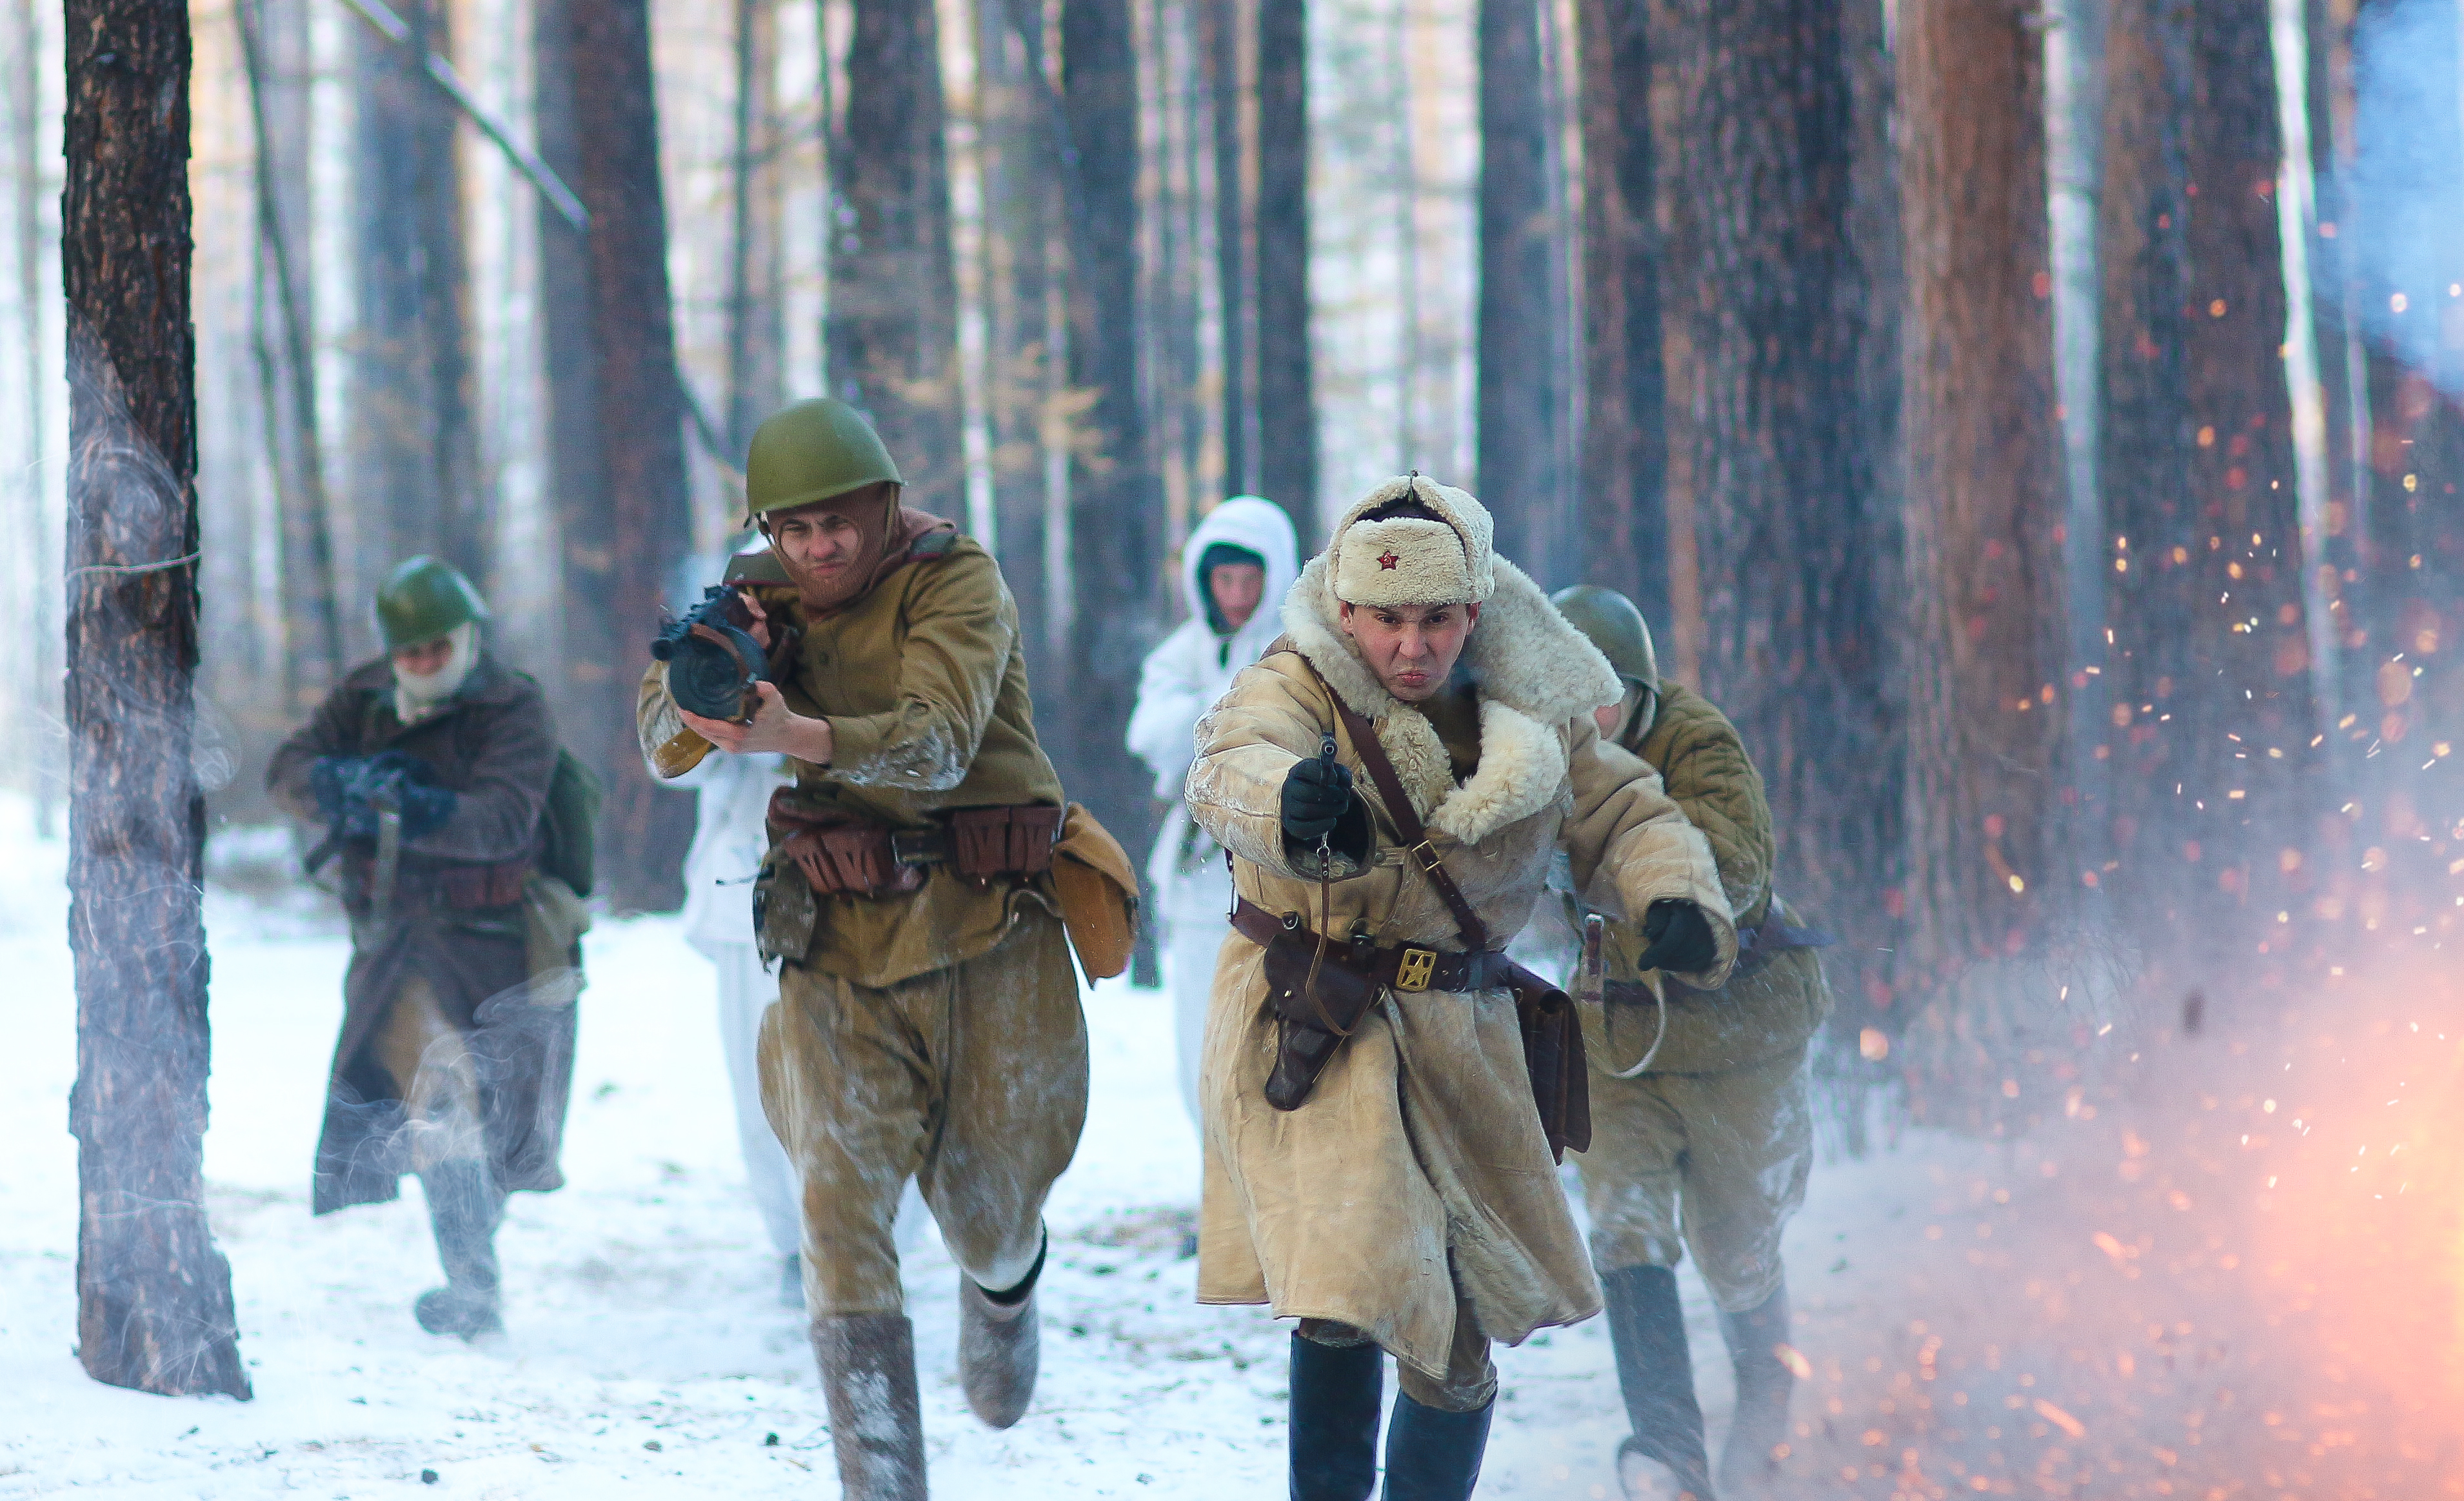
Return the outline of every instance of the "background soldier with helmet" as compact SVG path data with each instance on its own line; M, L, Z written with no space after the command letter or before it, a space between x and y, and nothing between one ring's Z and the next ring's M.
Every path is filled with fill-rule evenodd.
M540 688L484 649L485 607L468 580L446 563L423 557L400 564L378 594L376 615L388 656L356 668L273 757L266 781L277 804L322 834L311 870L336 859L354 946L314 1180L314 1212L396 1199L404 1171L420 1176L448 1284L419 1296L415 1316L431 1333L471 1336L500 1329L498 1268L492 1240L507 1192L561 1187L558 1153L569 1092L583 913L575 887L587 891L587 828L596 791L560 750Z
M1591 1071L1593 1143L1578 1159L1619 1378L1634 1432L1619 1453L1627 1495L1709 1499L1711 1477L1674 1269L1688 1246L1716 1303L1737 1379L1736 1415L1722 1453L1717 1484L1728 1500L1760 1492L1776 1473L1771 1451L1787 1439L1789 1306L1778 1243L1803 1196L1814 1147L1805 1055L1831 1002L1815 949L1831 940L1799 928L1771 888L1775 837L1761 781L1732 723L1700 694L1661 678L1646 623L1625 595L1584 585L1553 595L1558 610L1602 651L1627 686L1621 704L1597 711L1601 734L1659 770L1667 792L1709 843L1740 936L1740 960L1724 984L1705 990L1637 963L1649 939L1639 926L1608 923L1604 945L1606 1004L1582 1005ZM1569 918L1579 933L1584 913L1568 894Z
M1018 1422L1031 1397L1039 1359L1034 1292L1046 1249L1041 1213L1051 1184L1073 1157L1085 1115L1089 1061L1070 941L1095 975L1125 968L1133 871L1116 843L1072 807L1035 736L1015 604L990 553L944 520L900 506L900 473L868 422L843 401L793 404L760 425L747 455L747 503L795 588L791 598L745 605L763 673L727 718L687 712L670 691L674 660L656 662L641 687L640 741L655 774L673 779L716 749L792 757L797 780L770 803L771 848L752 894L761 952L779 961L781 996L764 1020L759 1048L764 1105L803 1181L805 1290L845 1494L854 1501L907 1501L926 1494L919 1399L892 1227L904 1184L915 1178L961 1272L960 1376L972 1410L997 1428Z

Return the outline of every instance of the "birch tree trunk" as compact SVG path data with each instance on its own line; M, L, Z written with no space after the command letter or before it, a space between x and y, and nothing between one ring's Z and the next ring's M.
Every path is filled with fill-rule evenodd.
M2056 435L2040 46L2024 11L1996 0L1929 0L1900 11L1897 43L1907 308L1904 400L1910 772L1906 801L1911 875L1904 892L1912 952L1903 975L1930 997L1932 1064L1945 1107L1974 1120L2009 1103L1991 1084L2063 935L2079 880L2065 844L2065 712L2061 452Z
M1254 180L1258 166L1247 118L1254 104L1245 67L1254 38L1247 29L1248 6L1243 0L1197 0L1210 111L1221 349L1223 385L1221 419L1225 493L1252 493L1257 487L1258 420L1253 345L1257 311L1252 268Z
M648 0L572 0L562 13L579 181L573 185L590 214L587 241L588 309L601 493L596 516L583 535L606 540L606 589L591 598L566 597L567 614L590 612L588 638L605 644L605 663L638 664L658 619L666 582L690 546L689 497L667 260L667 226L660 171ZM610 896L622 908L669 911L683 899L679 870L693 824L693 800L654 787L638 753L633 719L635 674L620 668L578 696L579 723L568 732L609 784L604 842Z
M840 210L830 254L829 365L832 388L869 412L905 478L908 503L946 516L963 517L965 484L956 318L957 302L936 20L933 0L855 0L843 145L830 159Z
M72 763L69 928L78 1011L78 1073L70 1124L79 1143L78 1358L99 1381L158 1393L251 1395L237 1342L228 1265L212 1244L201 1177L209 1067L208 959L202 911L205 803L190 762L198 646L196 441L188 175L190 45L187 6L179 0L67 0L62 251L72 382L66 706Z

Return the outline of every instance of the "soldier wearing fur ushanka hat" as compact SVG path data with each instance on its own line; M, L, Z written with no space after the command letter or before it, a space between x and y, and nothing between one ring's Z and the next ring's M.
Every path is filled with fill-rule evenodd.
M1643 924L1661 970L1716 986L1735 960L1736 932L1709 849L1640 759L1600 738L1591 711L1620 700L1617 673L1516 565L1493 553L1491 518L1471 495L1415 475L1383 482L1350 507L1285 601L1282 638L1200 720L1186 793L1193 819L1232 856L1235 934L1220 947L1200 1073L1206 1176L1199 1229L1199 1300L1265 1304L1299 1322L1290 1345L1290 1493L1315 1501L1367 1501L1375 1483L1385 1355L1395 1357L1400 1388L1385 1444L1387 1495L1462 1501L1473 1492L1497 1385L1489 1346L1598 1313L1601 1293L1555 1176L1554 1149L1588 1141L1579 1043L1526 1050L1567 1008L1562 995L1506 957L1561 851L1586 899Z

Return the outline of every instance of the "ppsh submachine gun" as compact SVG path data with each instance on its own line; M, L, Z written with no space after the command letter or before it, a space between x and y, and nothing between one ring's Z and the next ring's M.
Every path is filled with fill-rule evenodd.
M649 648L653 658L668 664L668 691L679 709L707 718L737 721L751 717L755 684L770 680L764 651L748 631L754 621L737 584L725 583L707 587L700 602L664 627Z

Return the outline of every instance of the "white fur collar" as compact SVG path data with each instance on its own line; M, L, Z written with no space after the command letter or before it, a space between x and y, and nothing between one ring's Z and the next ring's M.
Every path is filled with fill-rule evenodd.
M1576 716L1621 698L1622 685L1603 655L1560 615L1533 582L1507 560L1496 559L1496 585L1465 649L1465 663L1480 686L1482 735L1480 766L1459 788L1436 730L1418 711L1406 713L1371 673L1342 630L1324 555L1309 562L1285 603L1282 619L1287 639L1347 704L1371 720L1404 789L1432 832L1468 846L1549 805L1569 771L1560 729Z

